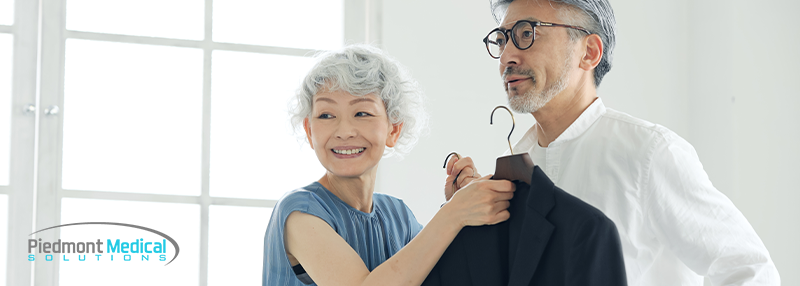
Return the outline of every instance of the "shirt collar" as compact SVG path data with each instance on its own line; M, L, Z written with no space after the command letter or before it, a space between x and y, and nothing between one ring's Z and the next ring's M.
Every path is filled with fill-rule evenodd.
M591 127L600 117L606 113L606 108L603 103L601 98L598 97L562 134L552 143L571 140L578 137Z

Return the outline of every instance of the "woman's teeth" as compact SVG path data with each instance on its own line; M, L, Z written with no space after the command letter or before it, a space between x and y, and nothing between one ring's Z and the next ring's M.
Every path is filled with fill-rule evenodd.
M360 153L364 151L367 148L360 148L356 149L344 150L340 150L332 149L332 150L334 153L347 155Z

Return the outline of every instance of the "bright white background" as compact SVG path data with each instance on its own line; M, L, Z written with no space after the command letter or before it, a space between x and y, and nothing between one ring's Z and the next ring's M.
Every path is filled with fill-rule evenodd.
M11 95L11 68L0 68L0 111L0 137L4 140L0 140L0 185L7 185L9 181L9 148L10 140L8 140L10 132L10 116L6 111L10 109ZM0 67L10 67L12 62L12 58L11 54L13 41L11 36L7 34L0 34Z
M800 97L796 85L800 36L795 19L800 3L792 0L743 1L701 0L651 1L612 0L619 26L613 68L598 91L607 106L671 128L694 145L714 185L733 200L763 239L781 274L783 285L800 285L800 246L795 242L800 233L800 210L793 204L800 199L800 112ZM187 48L145 47L135 44L96 44L89 40L69 39L66 44L62 188L92 191L194 195L198 193L200 117L199 50L169 54ZM487 124L492 107L506 103L495 60L489 58L480 39L495 25L486 1L371 0L380 6L376 25L364 28L367 35L381 35L372 39L409 68L427 93L427 107L431 114L431 132L404 160L386 159L380 167L377 191L403 198L423 224L429 221L443 200L444 173L440 166L447 152L456 151L474 157L482 174L493 172L495 158L507 149L508 114L496 113L495 126ZM292 88L284 86L309 67L307 59L240 52L212 51L209 193L213 197L276 199L283 192L321 176L320 166L281 168L302 177L269 190L261 182L282 178L258 177L259 172L277 172L269 150L246 152L279 137L282 155L314 162L309 148L297 145L284 123L275 123ZM251 12L268 7L300 13L303 20L343 13L339 8L318 3L294 8L215 0L214 41L252 45L291 46L302 49L335 47L343 32L333 28L339 20L319 22L291 21L267 22L274 17ZM67 16L66 28L79 31L196 40L203 39L202 5L192 1L146 2L160 4L161 10L142 9L144 1L130 7L115 5L105 14L90 13ZM260 254L224 251L230 243L260 244L270 208L212 205L208 209L208 284L224 284L226 274L236 275L243 284L260 281ZM198 210L185 200L168 197L182 202L178 213L163 221L142 219L141 224L173 230L186 244L185 262L196 261L201 245L197 245ZM104 92L114 87L94 84L87 77L106 78L110 72L125 74L123 66L140 68L124 77L160 81L162 89L115 83L140 100L111 102ZM161 128L181 134L168 142L171 152L151 148L144 151L135 149L150 143L123 137L146 127ZM97 215L84 211L96 200L65 199L62 222L93 220ZM0 92L0 100L8 88L8 69L10 34L0 34L0 64ZM7 196L0 196L0 286L4 283L6 223ZM143 169L113 164L118 173L97 166L121 162L96 155L100 151L128 157L127 161L165 162ZM104 205L117 211L147 208L165 218L164 202L151 208L138 202L116 202ZM317 31L319 44L293 39L301 34L270 32L282 26ZM103 1L69 0L66 9L77 11L106 7ZM515 142L534 121L530 115L516 115ZM0 0L0 25L11 25L10 0ZM130 222L134 212L125 215L108 209L106 219ZM180 267L190 281L197 281L197 266ZM131 56L91 62L95 57L114 52ZM266 79L286 76L279 87L269 84ZM139 22L136 14L146 14L140 25L126 26L118 23ZM188 96L177 102L166 101L167 95ZM158 125L148 120L154 118L180 125ZM0 174L9 165L0 154ZM80 134L95 123L97 133ZM135 56L148 55L154 62L136 60ZM0 137L8 126L0 117ZM248 266L222 262L237 259ZM167 167L175 171L172 176L163 176ZM0 115L5 116L7 107L0 103ZM0 143L0 153L8 153L8 147ZM243 7L251 7L247 13L235 12ZM110 123L118 130L101 128ZM114 84L112 77L100 83ZM149 118L130 119L138 114ZM145 185L145 180L162 183ZM129 152L118 152L121 145Z
M800 209L795 205L800 198L800 96L796 83L800 75L800 59L796 55L800 42L796 17L800 2L792 0L746 1L701 0L653 1L610 0L615 11L618 27L614 65L601 84L599 95L607 106L670 128L694 145L715 187L728 196L745 215L766 245L781 275L783 285L800 285L800 245L796 242L800 235ZM426 90L432 118L431 133L403 161L385 160L379 172L379 190L403 198L423 224L434 215L443 199L444 172L440 167L450 150L473 156L482 175L493 171L495 158L508 148L505 142L508 123L489 126L488 117L494 105L506 104L496 62L487 55L481 40L496 24L490 14L487 1L465 1L383 0L383 47L412 70L414 76ZM517 128L511 141L517 140L534 122L531 115L517 115ZM497 120L508 115L501 112Z
M7 254L7 229L4 227L0 227L0 258L5 258ZM6 275L6 259L0 259L0 281L5 281ZM8 199L7 195L0 195L0 210L6 210L8 207ZM8 224L8 217L7 212L0 212L0 226L4 226Z
M0 0L0 25L8 25L12 23L13 16L13 0Z

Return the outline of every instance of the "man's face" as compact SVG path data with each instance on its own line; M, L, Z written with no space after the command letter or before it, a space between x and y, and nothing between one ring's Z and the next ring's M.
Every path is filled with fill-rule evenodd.
M572 64L573 49L566 29L558 27L535 27L536 39L531 47L525 50L519 50L510 41L501 55L499 68L508 97L509 105L514 111L522 113L534 113L567 87L569 80L569 73L572 69ZM517 0L510 4L500 26L510 30L518 20L522 20L561 23L557 16L556 4L552 4L546 0Z

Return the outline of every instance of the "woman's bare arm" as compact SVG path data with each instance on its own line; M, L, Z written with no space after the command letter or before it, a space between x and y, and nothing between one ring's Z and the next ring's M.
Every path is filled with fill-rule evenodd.
M463 226L494 224L507 220L510 215L506 210L513 195L514 185L507 181L496 181L488 180L491 175L475 181L458 192L448 204L441 208L431 221L411 242L390 258L371 272L367 268L357 253L327 223L315 216L299 212L293 212L287 219L285 231L285 246L288 254L296 258L314 281L319 285L379 285L383 286L402 285L420 285Z

